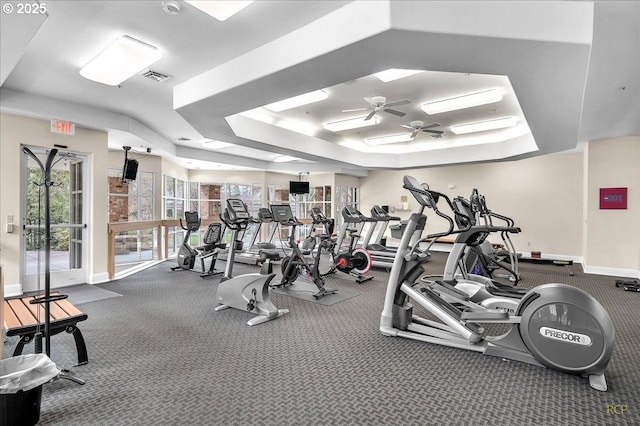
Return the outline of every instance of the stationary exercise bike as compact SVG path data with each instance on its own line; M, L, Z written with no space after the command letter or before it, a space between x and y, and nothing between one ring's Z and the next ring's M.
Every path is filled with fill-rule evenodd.
M439 216L447 220L453 229L453 219L440 211L430 192L421 186L415 178L405 175L404 184L421 206L420 212L411 215L401 239L390 275L379 328L383 335L403 337L515 360L587 377L592 388L602 391L608 390L604 372L613 352L616 333L608 313L592 296L572 286L554 283L542 285L528 291L522 298L513 314L504 309L489 309L472 302L467 294L455 288L455 282L435 281L429 283L418 280L424 271L425 256L414 248L409 248L409 242L414 231L424 229L426 223L425 208L431 208ZM507 325L510 329L502 335L490 336L482 323L495 323ZM409 301L419 305L434 316L436 320L419 317L413 313L413 306Z
M289 309L277 309L271 300L269 293L269 285L275 276L272 270L271 259L278 257L278 253L264 250L260 252L262 265L260 273L253 273L232 277L233 258L238 247L237 242L239 232L250 222L251 218L243 201L239 199L227 199L226 207L220 217L232 232L232 239L228 253L226 268L216 293L216 301L221 304L214 309L217 311L232 308L249 312L257 316L246 323L251 326L263 323L277 318L289 312Z
M192 270L195 264L195 260L198 254L196 250L189 244L191 233L199 230L201 222L197 212L193 211L187 211L185 214L185 219L186 225L180 217L180 227L186 231L186 233L181 246L178 252L177 260L178 266L170 268L175 271L180 269L187 270Z
M327 295L337 293L337 290L331 289L325 287L324 277L333 272L321 273L319 266L322 249L327 250L332 245L330 235L324 235L320 236L320 242L317 251L314 255L312 250L306 252L313 257L313 263L308 263L303 252L298 245L295 238L295 233L296 227L303 224L293 216L290 205L271 205L271 209L275 220L279 225L291 227L288 242L291 249L291 253L283 259L281 264L282 278L280 283L271 284L271 288L290 287L297 279L301 273L306 274L316 287L318 291L312 294L316 300Z
M177 266L170 268L174 271L179 270L184 270L198 272L202 278L221 274L222 272L216 270L215 266L217 259L219 249L225 247L225 244L220 242L222 231L220 223L211 223L207 228L203 241L203 245L193 248L189 243L192 232L197 232L202 224L197 212L188 210L185 214L185 223L180 217L180 224L186 233L181 246L178 252L177 261ZM198 257L200 259L201 267L201 271L194 271L195 262ZM210 267L205 271L205 259L211 258Z
M370 271L372 264L371 256L367 250L361 247L355 247L358 235L345 228L344 232L349 233L349 244L346 249L342 249L337 245L337 241L331 236L334 226L334 220L326 217L320 208L314 206L310 212L314 226L320 224L324 226L326 233L329 237L329 245L327 248L332 255L333 263L332 269L348 274L356 278L356 283L360 284L374 278L375 277L365 275Z

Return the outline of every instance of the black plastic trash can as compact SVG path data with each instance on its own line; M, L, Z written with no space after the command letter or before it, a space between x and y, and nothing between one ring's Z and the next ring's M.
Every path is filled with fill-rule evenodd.
M55 364L44 354L28 354L0 360L0 426L19 426L35 425L39 421L41 408L42 389L44 384L56 376L59 372Z

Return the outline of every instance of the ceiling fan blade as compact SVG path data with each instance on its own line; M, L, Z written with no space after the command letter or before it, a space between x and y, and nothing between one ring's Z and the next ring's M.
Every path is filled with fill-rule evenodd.
M406 115L406 113L391 109L386 108L382 110L384 111L391 114L402 117Z
M411 135L411 139L414 139L417 135L419 131L418 129L414 129Z
M424 132L432 133L435 134L440 135L444 133L443 131L435 130L433 130L423 129Z
M342 112L349 112L364 111L369 109L367 108L355 108L357 109L352 109L342 110Z
M402 125L400 126L408 129L412 129L413 130L414 128L412 126L406 125Z
M436 123L432 124L426 126L422 126L423 131L425 129L429 129L431 128L440 126L440 124Z
M388 107L397 106L406 104L411 103L411 101L407 99L402 99L404 100L400 100L384 104L385 108Z
M375 110L373 110L365 119L364 117L365 122L367 120L369 120L375 115L377 111Z

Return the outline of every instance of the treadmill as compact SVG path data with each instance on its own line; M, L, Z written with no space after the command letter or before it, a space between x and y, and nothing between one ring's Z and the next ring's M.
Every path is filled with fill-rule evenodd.
M343 222L338 232L338 238L336 242L336 250L339 251L348 231L350 230L355 233L351 235L354 238L359 238L360 234L363 230L366 223L370 223L370 228L368 234L372 232L377 220L363 215L357 208L350 206L345 206L342 211ZM365 247L370 254L372 259L372 266L375 267L391 268L395 257L395 252L377 251L370 251L363 243L362 247Z
M400 221L401 217L392 216L384 209L378 205L374 205L371 210L371 219L374 219L375 221L368 231L364 238L362 245L370 252L383 251L390 252L395 255L397 248L393 247L389 247L383 244L382 245L382 240L390 221ZM378 227L379 229L377 233L375 232ZM381 224L380 228L377 224Z
M260 252L265 251L277 254L277 257L269 257L273 260L276 261L281 259L275 245L270 242L255 242L258 238L263 223L271 224L274 220L273 215L269 208L260 208L258 211L258 218L250 218L250 222L244 232L243 237L243 249L235 253L234 261L245 264L256 265L261 264L261 257ZM252 237L246 242L246 236Z

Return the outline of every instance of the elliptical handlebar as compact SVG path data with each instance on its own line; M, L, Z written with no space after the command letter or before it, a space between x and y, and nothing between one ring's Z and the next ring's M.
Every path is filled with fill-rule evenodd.
M496 218L501 220L505 222L508 227L515 227L515 221L511 218L494 212L488 209L484 195L480 194L476 188L474 188L469 201L475 214L478 213L481 217L485 218L491 225L491 218Z
M420 184L413 176L405 176L403 188L409 190L417 201L424 207L432 208L436 214L444 219L448 222L448 229L437 233L429 234L419 240L415 247L421 242L438 239L438 238L454 234L462 233L468 231L472 226L470 217L463 213L458 211L454 206L452 201L446 194L431 190L426 183ZM465 225L462 229L455 230L455 223L453 217L441 211L438 207L437 203L440 198L444 199L453 213L457 216L461 217L464 221Z

